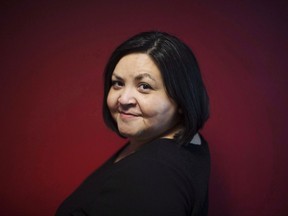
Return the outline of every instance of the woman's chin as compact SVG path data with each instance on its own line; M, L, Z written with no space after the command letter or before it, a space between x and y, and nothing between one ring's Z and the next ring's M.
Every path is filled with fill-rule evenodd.
M130 139L136 136L135 132L119 130L119 133L123 136L129 139Z

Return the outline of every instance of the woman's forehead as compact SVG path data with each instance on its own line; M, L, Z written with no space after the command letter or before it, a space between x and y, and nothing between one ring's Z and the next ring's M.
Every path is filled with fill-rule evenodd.
M161 73L157 66L154 62L149 55L142 53L135 53L124 56L120 59L115 68L113 72L112 76L116 76L120 77L125 76L130 76L136 79L140 80L144 78L149 78L153 80L161 78Z

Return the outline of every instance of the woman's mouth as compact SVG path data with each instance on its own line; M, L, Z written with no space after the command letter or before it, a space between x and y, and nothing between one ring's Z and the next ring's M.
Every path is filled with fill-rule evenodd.
M139 117L139 115L134 113L126 112L119 112L121 119L131 119Z

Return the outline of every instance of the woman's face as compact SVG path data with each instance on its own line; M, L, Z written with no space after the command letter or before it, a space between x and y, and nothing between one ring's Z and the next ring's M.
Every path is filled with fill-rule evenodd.
M107 104L112 116L116 122L120 133L124 136L129 138L131 142L136 142L143 143L153 139L161 137L172 138L175 132L174 129L179 121L179 117L177 105L173 101L167 94L165 88L161 74L158 68L147 54L139 53L125 55L117 64L111 78L112 84L107 99Z

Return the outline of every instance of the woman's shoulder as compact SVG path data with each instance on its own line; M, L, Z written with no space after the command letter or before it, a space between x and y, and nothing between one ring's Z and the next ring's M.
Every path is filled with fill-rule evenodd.
M162 139L156 139L151 142L146 144L139 151L135 153L135 160L134 162L138 167L140 163L144 166L148 166L152 169L163 168L173 170L183 174L188 175L192 174L196 172L205 172L209 173L210 169L210 158L208 146L206 141L201 137L201 144L196 144L190 143L184 146L179 146L176 140L170 139Z
M208 145L205 139L201 135L201 142L195 143L189 143L185 145L179 146L176 140L163 138L157 139L151 142L146 144L139 152L141 156L147 159L156 160L160 162L170 162L174 161L180 163L191 163L195 160L200 161L209 159L210 155Z

